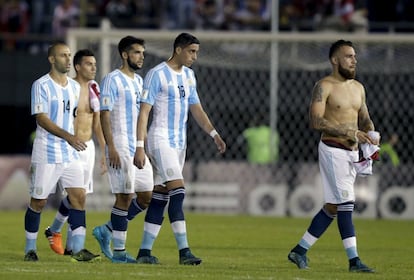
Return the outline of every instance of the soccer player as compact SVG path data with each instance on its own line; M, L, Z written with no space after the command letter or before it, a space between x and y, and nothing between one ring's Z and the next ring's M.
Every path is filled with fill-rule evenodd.
M361 83L355 80L357 59L353 45L351 41L338 40L330 46L329 59L332 66L332 73L318 81L314 86L310 106L310 124L313 129L321 132L321 139L319 143L319 164L324 192L325 203L321 210L315 215L310 225L299 242L288 255L288 259L300 269L308 269L308 260L306 254L312 245L319 239L329 226L336 216L338 227L349 262L349 272L373 272L373 270L362 263L358 255L356 236L352 218L355 199L354 184L357 173L353 164L359 160L358 143L379 144L379 140L371 138L367 132L374 131L374 125L370 117L366 103L365 89Z
M99 255L93 254L84 248L86 228L85 203L85 189L82 163L79 159L79 152L84 150L88 147L79 137L74 135L74 117L80 93L80 84L67 76L71 66L71 53L69 47L65 44L60 42L52 45L48 51L48 60L51 66L50 72L41 77L33 83L31 91L31 107L32 115L35 115L37 124L36 133L33 145L31 161L30 192L31 199L24 218L26 240L24 261L38 261L36 244L40 221L41 212L45 205L49 194L55 192L58 182L67 193L71 204L68 214L68 220L73 234L72 243L72 261L94 261L100 259Z
M115 196L115 201L111 213L110 221L104 225L94 228L93 233L99 244L103 253L115 263L136 263L136 259L128 254L125 249L128 221L147 208L151 199L153 187L153 179L152 166L148 160L141 171L133 163L136 146L136 135L138 115L142 93L143 79L135 72L143 66L145 48L143 39L130 36L126 36L119 41L118 50L122 60L122 64L120 68L113 71L105 76L102 82L101 104L101 122L107 147L107 159L109 180L112 192ZM113 244L113 251L110 247L111 237ZM136 199L131 202L136 191Z
M99 86L94 79L96 75L96 60L93 52L87 49L77 51L73 59L73 62L76 74L74 80L78 82L80 86L80 94L76 113L74 129L77 137L87 144L87 148L79 153L83 165L84 177L84 183L87 188L86 193L93 193L93 175L95 159L95 146L92 136L95 135L101 151L101 159L100 163L102 175L106 172L105 153L105 142L100 123ZM46 237L52 250L58 254L72 255L72 236L70 226L68 226L68 230L65 250L62 245L61 230L64 224L67 220L70 207L70 201L67 195L62 201L57 212L52 225L45 230Z
M152 198L145 217L143 238L137 258L138 263L144 263L155 264L159 263L157 258L151 255L152 246L160 230L163 219L164 209L169 201L168 214L179 252L179 263L185 265L199 265L202 260L191 253L188 242L183 208L183 202L185 194L184 180L182 173L186 150L186 130L189 110L200 127L213 138L219 152L224 153L226 149L226 145L210 121L200 102L197 90L197 84L193 70L189 68L197 59L200 43L197 38L187 33L181 33L176 38L173 45L173 54L167 61L161 63L150 70L145 77L144 84L144 92L139 115L138 126L137 147L134 162L141 169L146 162L144 147L145 139L148 156L154 168L154 181L155 185ZM153 107L152 122L147 134L147 129L149 114Z

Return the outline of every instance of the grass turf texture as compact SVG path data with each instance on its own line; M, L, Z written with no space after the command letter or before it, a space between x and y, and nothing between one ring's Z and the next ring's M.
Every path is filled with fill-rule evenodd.
M366 279L412 279L412 270L414 250L414 221L356 219L355 224L357 233L359 253L363 262L377 270L376 274L357 274L348 272L348 263L335 222L308 253L310 270L300 270L287 260L287 255L292 246L296 244L309 224L310 219L192 214L186 214L189 242L195 255L203 259L201 266L183 266L178 264L178 254L175 241L167 218L153 249L153 254L160 259L161 265L113 264L102 255L103 260L98 263L72 263L68 256L59 256L52 252L43 233L46 226L52 222L55 211L45 211L42 216L37 246L39 259L37 263L24 262L24 230L23 226L24 212L0 212L1 229L0 234L1 245L0 256L0 279L121 279L170 279L209 279L213 280L232 279ZM87 216L87 233L86 248L95 253L100 252L99 247L91 233L93 227L107 221L109 214L109 209L107 213L88 211ZM135 257L141 240L143 224L143 214L129 224L127 243L127 250ZM62 235L66 237L66 226Z

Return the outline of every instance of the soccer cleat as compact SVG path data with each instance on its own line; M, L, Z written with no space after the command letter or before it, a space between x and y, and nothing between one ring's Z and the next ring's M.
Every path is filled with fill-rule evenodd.
M100 255L96 255L92 253L86 249L82 249L82 250L76 253L77 254L72 254L71 261L74 262L91 262L100 261L101 259Z
M35 251L33 250L28 251L25 255L24 260L25 261L30 261L34 262L38 261L38 257Z
M180 264L185 265L197 265L201 264L202 260L199 258L193 255L189 249L188 250L180 251L179 262Z
M139 256L141 257L137 257L136 261L138 262L136 263L143 264L160 264L158 258L154 256Z
M62 245L62 237L61 233L55 233L50 230L50 227L47 227L45 231L45 235L49 242L50 248L56 253L60 255L63 255L64 253L64 249Z
M375 271L364 264L363 264L359 258L358 258L355 263L356 264L351 265L350 263L349 270L351 272L370 273L374 273Z
M137 263L137 260L128 253L125 251L114 251L112 259L113 264L114 263Z
M288 261L289 259L292 263L296 264L299 269L308 269L308 264L307 266L308 260L308 259L306 256L306 254L302 255L299 254L295 252L291 251L288 255Z
M112 259L113 256L112 251L110 245L112 237L112 235L110 231L105 224L100 226L96 227L93 230L93 235L98 242L100 246L102 252L108 259Z

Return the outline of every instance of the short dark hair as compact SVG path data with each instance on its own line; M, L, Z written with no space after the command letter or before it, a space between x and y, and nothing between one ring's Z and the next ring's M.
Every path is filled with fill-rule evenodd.
M353 47L353 43L350 41L348 41L341 39L332 44L329 51L329 58L332 58L333 56L336 52L338 50L343 46L346 46Z
M128 51L130 50L132 45L134 44L138 44L143 46L145 45L145 41L143 39L131 36L126 36L119 41L118 46L118 50L120 55L122 56L122 52Z
M178 35L174 41L174 46L173 44L174 52L177 47L179 47L184 48L192 44L200 44L200 41L194 36L188 33L182 33Z
M66 46L67 44L63 41L56 41L52 43L48 48L47 57L49 57L55 55L55 50L57 46L62 46L60 45Z
M88 56L94 56L94 54L91 50L87 49L80 49L82 50L78 50L74 56L73 61L73 65L75 65L80 64L83 57Z

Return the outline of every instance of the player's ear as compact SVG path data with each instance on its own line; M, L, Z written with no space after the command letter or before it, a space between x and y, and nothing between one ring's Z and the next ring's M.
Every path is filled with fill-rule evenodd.
M177 54L180 54L182 50L182 48L180 47L176 47L175 51L176 51Z
M53 55L49 55L51 56L48 56L48 60L50 64L53 64L55 61L55 57Z
M128 53L125 51L122 52L122 57L123 59L127 59L128 57Z

